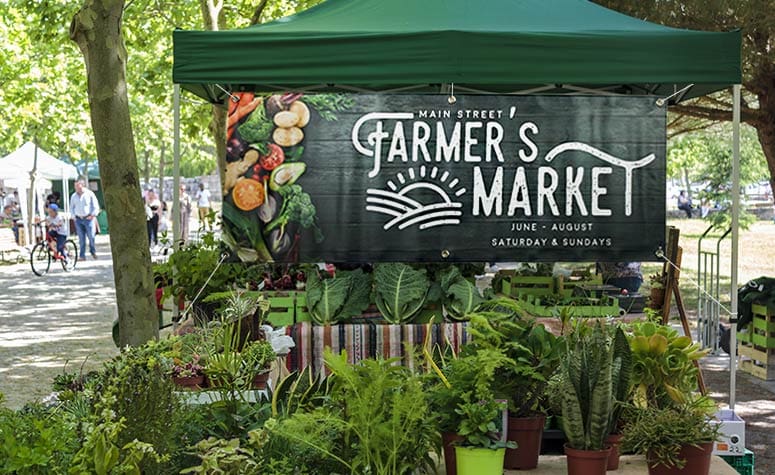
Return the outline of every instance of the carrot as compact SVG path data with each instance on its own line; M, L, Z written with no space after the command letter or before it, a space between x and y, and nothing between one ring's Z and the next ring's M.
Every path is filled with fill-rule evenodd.
M228 116L227 126L230 127L236 126L240 120L255 110L258 105L263 103L263 101L261 97L252 99L249 103L244 104L240 103L234 113Z

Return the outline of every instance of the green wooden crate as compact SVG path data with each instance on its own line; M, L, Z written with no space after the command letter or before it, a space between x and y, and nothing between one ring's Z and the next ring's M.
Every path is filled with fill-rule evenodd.
M619 307L617 298L608 296L598 299L590 299L585 297L571 298L569 303L563 304L556 304L543 300L539 297L529 295L519 299L525 303L525 309L532 315L540 317L551 317L566 310L570 312L571 316L578 317L598 317L619 316L621 311Z
M293 325L295 322L295 315L296 297L295 292L275 291L268 291L263 293L270 303L270 309L266 319L274 327Z
M295 316L295 322L307 322L311 321L307 305L306 296L306 292L302 291L296 293L296 302L295 307L296 311Z
M576 287L583 286L587 286L601 285L603 284L601 275L594 275L587 278L580 279L566 278L561 275L556 278L555 289L556 287L556 293L563 297L571 297Z
M744 456L720 456L724 461L733 468L741 475L754 475L754 453L746 448Z
M527 276L505 275L502 280L502 294L513 297L519 297L523 295L542 296L551 295L555 293L555 287L554 278L550 276Z

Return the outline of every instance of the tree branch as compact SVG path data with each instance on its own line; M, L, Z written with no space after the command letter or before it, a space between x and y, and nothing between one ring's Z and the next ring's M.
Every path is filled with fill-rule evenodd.
M677 105L670 108L673 112L697 118L715 121L732 121L732 110L724 110L698 105ZM758 121L759 117L758 110L748 108L741 111L741 120L746 123L752 124Z
M260 18L265 8L268 3L268 0L261 0L258 5L257 5L251 18L250 24L253 25L260 23Z

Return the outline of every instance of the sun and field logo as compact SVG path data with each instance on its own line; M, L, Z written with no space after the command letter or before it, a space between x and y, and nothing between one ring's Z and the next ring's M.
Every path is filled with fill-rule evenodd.
M387 189L367 188L366 211L383 214L392 218L382 226L386 230L396 227L401 230L417 225L421 230L446 225L459 225L462 214L462 202L452 200L466 194L466 189L461 187L458 179L450 176L448 171L441 172L436 166L429 168L422 164L417 172L413 167L397 173L394 180L388 180Z

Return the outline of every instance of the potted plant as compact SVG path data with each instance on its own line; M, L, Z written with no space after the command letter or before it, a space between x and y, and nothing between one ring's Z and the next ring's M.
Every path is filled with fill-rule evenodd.
M649 276L650 290L650 307L654 309L661 309L665 298L665 293L666 275L663 273L657 273Z
M691 337L681 335L671 327L650 322L639 322L631 324L631 333L629 338L632 360L633 404L640 409L652 406L665 408L672 404L686 404L697 387L697 368L694 362L706 355L709 350L701 350L698 344L692 342Z
M270 367L276 356L271 343L265 340L257 340L249 342L245 345L240 353L242 360L242 369L245 374L245 379L252 382L253 389L265 389L269 374Z
M712 444L717 438L716 427L709 422L714 409L712 402L706 397L697 395L697 373L696 360L707 354L707 350L701 350L698 344L693 344L690 337L681 335L673 328L649 322L633 324L630 341L633 363L633 421L625 426L622 447L647 455L650 475L662 475L675 473L690 474L708 474Z
M567 469L569 475L605 475L610 447L605 445L604 441L607 436L613 403L612 390L612 377L613 353L610 341L600 321L591 328L585 325L578 325L566 341L566 352L560 365L562 400L562 426L568 441L565 445L565 452L567 456Z
M456 446L460 444L474 446L478 443L483 446L483 437L489 437L489 424L494 418L488 419L484 426L484 434L464 434L460 432L471 432L471 421L482 411L489 411L492 415L492 405L486 401L494 402L497 398L491 393L497 369L509 364L509 360L501 350L492 348L478 348L468 345L462 349L459 355L443 359L440 365L433 361L428 352L425 353L428 362L439 379L429 392L431 413L442 436L445 465L447 475L462 475L457 471ZM487 402L483 408L479 406L479 402ZM470 440L465 441L467 435L471 435ZM498 473L502 473L502 461ZM472 395L477 399L471 399Z
M503 473L503 469L506 447L515 444L505 441L504 422L507 405L505 401L495 399L489 390L465 393L462 401L455 410L460 419L458 433L462 438L455 447L456 469L458 475L499 475Z
M632 389L632 380L631 376L632 364L632 357L629 342L621 327L616 326L612 339L612 386L613 406L608 426L608 435L604 443L612 448L608 458L607 471L618 470L620 453L619 449L622 436L622 430L623 420L622 416L625 405L629 402Z
M713 443L718 437L718 424L712 424L709 416L712 411L713 403L705 397L701 397L689 403L678 405L672 405L662 408L653 406L635 411L636 415L625 427L622 445L626 450L646 455L649 475L705 475L709 473L711 453L713 448Z
M205 372L203 366L199 364L200 359L198 355L194 355L190 361L174 360L170 370L170 373L175 384L183 388L192 390L196 389L200 389L204 387Z
M508 399L508 440L514 442L516 447L507 449L504 467L508 469L531 469L537 467L546 415L544 411L547 382L558 366L560 357L560 340L535 321L514 321L521 308L512 308L510 313L502 312L508 309L509 301L500 301L501 312L484 312L470 315L469 331L474 338L471 345L477 346L502 348L510 362L497 370L494 389L496 397Z

